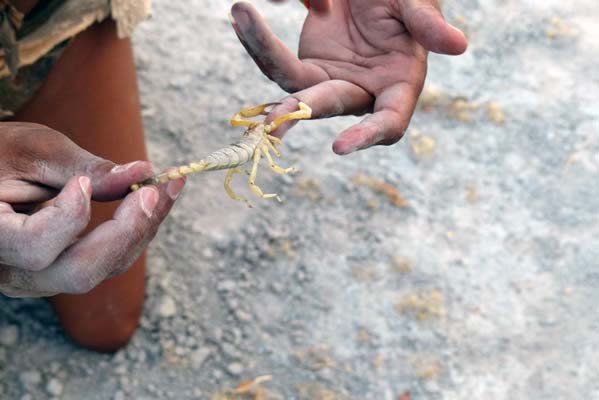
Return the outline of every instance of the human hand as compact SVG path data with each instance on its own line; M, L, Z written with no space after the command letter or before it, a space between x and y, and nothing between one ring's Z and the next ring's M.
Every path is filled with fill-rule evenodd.
M62 134L42 125L27 123L0 123L0 292L11 297L37 297L60 293L85 293L106 279L123 272L133 263L156 233L160 224L167 214L184 185L183 179L159 187L147 187L128 195L129 185L153 175L149 162L140 161L124 165L118 165L95 156L79 147ZM85 229L90 218L90 199L104 201L115 200L125 197L111 221L105 222L83 237L77 237Z
M299 57L274 35L264 20L248 2L234 3L231 13L233 26L242 43L262 71L285 90L292 93L271 113L271 117L296 110L299 100L313 108L313 118L325 118L340 115L358 115L372 113L359 123L343 131L334 141L333 150L338 154L346 154L375 145L391 145L401 138L409 123L425 80L428 50L439 53L454 55L461 54L466 50L467 42L463 34L445 21L435 0L313 0L302 30L299 47ZM275 133L282 136L284 127Z

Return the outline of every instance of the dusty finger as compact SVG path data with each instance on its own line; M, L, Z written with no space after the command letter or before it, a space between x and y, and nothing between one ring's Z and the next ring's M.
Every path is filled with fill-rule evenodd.
M158 187L145 187L128 195L116 212L113 219L99 226L60 256L52 266L34 275L34 285L41 290L52 292L69 293L84 293L90 290L107 278L123 272L134 262L152 239L177 198L185 183L183 178Z
M251 4L244 2L239 2L234 4L231 10L231 22L235 31L241 42L263 73L278 84L285 90L289 92L300 90L304 88L329 79L328 74L321 68L313 64L302 62L271 30L264 19Z
M360 87L350 82L339 80L329 80L290 95L281 101L281 104L274 108L267 118L268 123L278 116L298 110L298 103L302 102L308 105L312 110L312 119L320 119L343 115L361 115L371 110L374 99L369 93ZM273 133L278 137L282 137L286 131L292 127L295 122L286 122Z
M0 264L11 266L33 271L39 271L50 265L76 238L87 225L90 217L90 208L91 188L90 179L86 177L74 177L69 181L50 206L44 208L30 216L16 213L9 207L0 207Z
M458 29L446 22L441 12L437 1L433 0L404 0L397 3L400 5L400 17L415 40L428 50L438 53L444 54L455 55L461 54L467 49L467 40L464 34Z
M343 131L337 138L333 144L333 151L341 156L376 145L391 145L400 140L406 130L415 108L418 92L414 86L406 83L398 83L384 91L377 99L375 103L374 114L367 117L359 123Z
M0 182L0 201L13 204L24 203L22 204L37 203L46 201L56 196L56 190L45 186L19 180L6 180Z

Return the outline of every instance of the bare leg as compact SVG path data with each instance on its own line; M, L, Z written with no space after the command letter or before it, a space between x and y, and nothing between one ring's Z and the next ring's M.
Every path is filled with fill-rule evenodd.
M92 27L78 35L67 48L52 70L47 80L36 95L16 116L17 120L44 124L67 135L82 147L95 154L119 163L123 163L146 158L135 69L130 41L117 39L115 26L110 20ZM77 343L99 351L113 351L126 344L137 326L144 300L144 277L145 261L142 255L127 273L104 282L86 295L58 295L50 299L66 332ZM119 202L107 203L94 203L89 230L112 217Z

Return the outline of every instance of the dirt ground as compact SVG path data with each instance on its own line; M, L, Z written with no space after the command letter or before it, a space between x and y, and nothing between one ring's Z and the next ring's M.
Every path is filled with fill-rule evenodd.
M329 148L334 136L354 118L302 122L286 137L282 163L302 168L300 176L274 177L265 168L259 178L263 188L280 192L286 202L252 200L253 210L228 199L222 188L223 172L192 177L181 200L151 246L146 306L141 326L129 347L113 355L100 355L75 347L63 335L49 306L42 300L0 299L0 399L218 399L217 392L258 376L273 375L264 385L273 399L406 399L409 391L413 399L599 399L599 66L599 13L597 1L445 0L446 18L466 31L471 42L467 54L454 58L431 55L427 88L406 137L396 146L372 149L345 157L335 156ZM228 126L228 118L241 107L279 99L284 93L261 75L239 44L227 20L228 0L175 2L161 0L154 3L154 16L135 33L136 56L151 157L160 168L193 160L238 138L242 131ZM296 44L305 11L295 2L280 6L254 1L279 35L290 45ZM235 188L247 194L244 178L237 176Z

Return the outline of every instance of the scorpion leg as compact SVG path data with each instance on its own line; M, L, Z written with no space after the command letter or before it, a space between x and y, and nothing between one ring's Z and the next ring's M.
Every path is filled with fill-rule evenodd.
M280 145L282 144L282 140L280 138L267 134L267 137L273 145Z
M233 116L230 122L232 126L250 126L257 123L254 121L248 120L247 118L255 117L259 115L268 115L267 109L270 107L281 103L268 103L257 106L244 108L237 113L233 115Z
M262 151L267 159L268 160L270 169L274 172L278 174L286 174L298 172L297 168L293 167L287 168L283 168L275 164L269 152L269 150L268 146L264 144L263 146L262 144Z
M280 139L273 137L269 135L266 135L268 139L264 140L264 141L270 150L272 150L275 155L278 159L281 155L279 151L276 147L276 145L281 143ZM277 139L278 143L276 141L272 140L272 138Z
M228 170L224 183L225 190L231 199L238 201L245 202L250 208L252 207L248 200L245 198L236 194L232 189L230 185L231 181L233 177L236 173L243 173L244 171L238 168L232 168Z
M257 170L261 159L262 158L261 149L257 148L254 153L252 169L250 173L249 183L250 189L256 196L263 198L276 198L280 202L282 201L277 194L264 194L260 188L255 184L257 174Z

